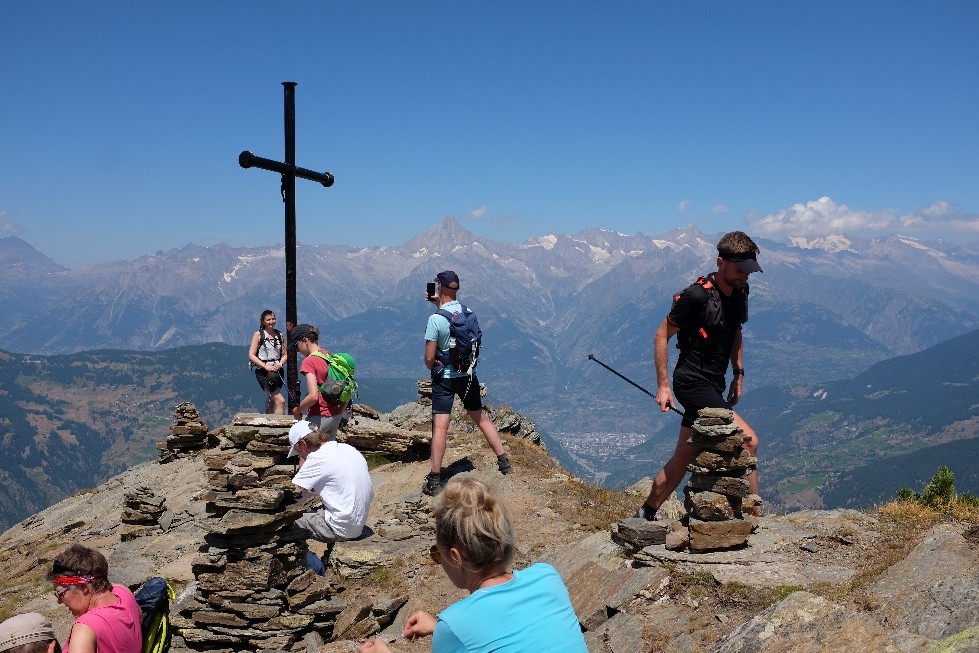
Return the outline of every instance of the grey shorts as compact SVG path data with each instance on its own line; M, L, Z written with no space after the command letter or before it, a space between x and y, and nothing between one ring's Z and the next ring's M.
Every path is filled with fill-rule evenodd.
M301 533L307 539L313 539L323 542L332 542L341 541L346 538L339 538L327 524L325 520L325 508L320 508L313 512L305 513L295 521L292 530Z
M338 415L328 416L308 416L306 419L320 431L329 436L331 440L336 440L338 429L343 416L342 413Z

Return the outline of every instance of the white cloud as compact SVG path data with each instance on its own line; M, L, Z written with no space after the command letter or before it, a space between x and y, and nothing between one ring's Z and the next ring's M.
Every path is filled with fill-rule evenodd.
M463 220L474 221L480 221L486 219L487 215L487 209L484 205L472 211L468 214L463 216Z
M723 203L719 203L711 209L710 213L715 215L720 214L725 214L729 212L730 208L729 206Z
M25 232L23 227L17 223L9 219L7 211L0 210L0 234L9 236L10 235L19 235Z
M798 203L789 208L767 216L750 215L746 218L748 223L756 232L768 234L783 234L797 236L817 236L867 230L875 230L887 228L893 222L893 215L886 212L876 213L852 210L845 205L838 205L830 198L824 196L817 200L804 203Z
M690 203L690 200L682 200L678 205L676 209L676 213L681 214L685 213Z
M769 215L752 214L746 217L747 224L754 230L763 234L815 237L835 234L864 232L917 231L979 232L979 214L969 214L943 200L910 214L899 216L893 210L865 211L852 209L843 204L838 204L828 197L822 197L817 200L796 204L791 207Z
M462 216L460 220L467 221L484 222L493 225L501 224L515 219L514 215L490 215L486 206L482 206Z
M965 212L960 208L945 201L940 200L914 213L899 217L897 223L902 231L945 231L979 233L979 214Z

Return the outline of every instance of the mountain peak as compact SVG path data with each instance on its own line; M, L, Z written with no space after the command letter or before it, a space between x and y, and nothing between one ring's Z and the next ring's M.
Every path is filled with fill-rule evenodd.
M787 239L790 246L802 249L820 249L830 253L836 253L844 251L854 252L852 241L844 235L841 234L837 235L830 235L823 237L810 239L803 237L791 237Z
M27 242L16 236L0 237L0 268L7 270L20 270L24 272L39 273L65 272L67 269L40 252Z
M465 229L453 216L448 215L430 229L406 242L400 249L413 253L418 256L427 256L448 254L460 247L466 247L475 242L481 242L485 240Z

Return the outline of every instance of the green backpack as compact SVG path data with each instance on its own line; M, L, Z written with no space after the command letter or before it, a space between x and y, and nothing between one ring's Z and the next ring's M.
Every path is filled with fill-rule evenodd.
M331 403L343 403L350 401L352 397L358 396L358 385L354 378L356 364L354 359L350 354L342 353L328 355L319 350L310 354L321 358L328 363L328 375L326 380L317 387L325 400Z

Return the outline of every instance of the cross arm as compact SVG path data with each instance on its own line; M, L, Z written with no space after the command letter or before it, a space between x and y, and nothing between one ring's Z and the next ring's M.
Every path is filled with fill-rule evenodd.
M284 175L294 173L296 177L320 183L325 187L331 187L334 182L334 176L329 172L319 172L256 156L249 151L242 151L239 156L239 165L243 168L255 167L279 173Z

